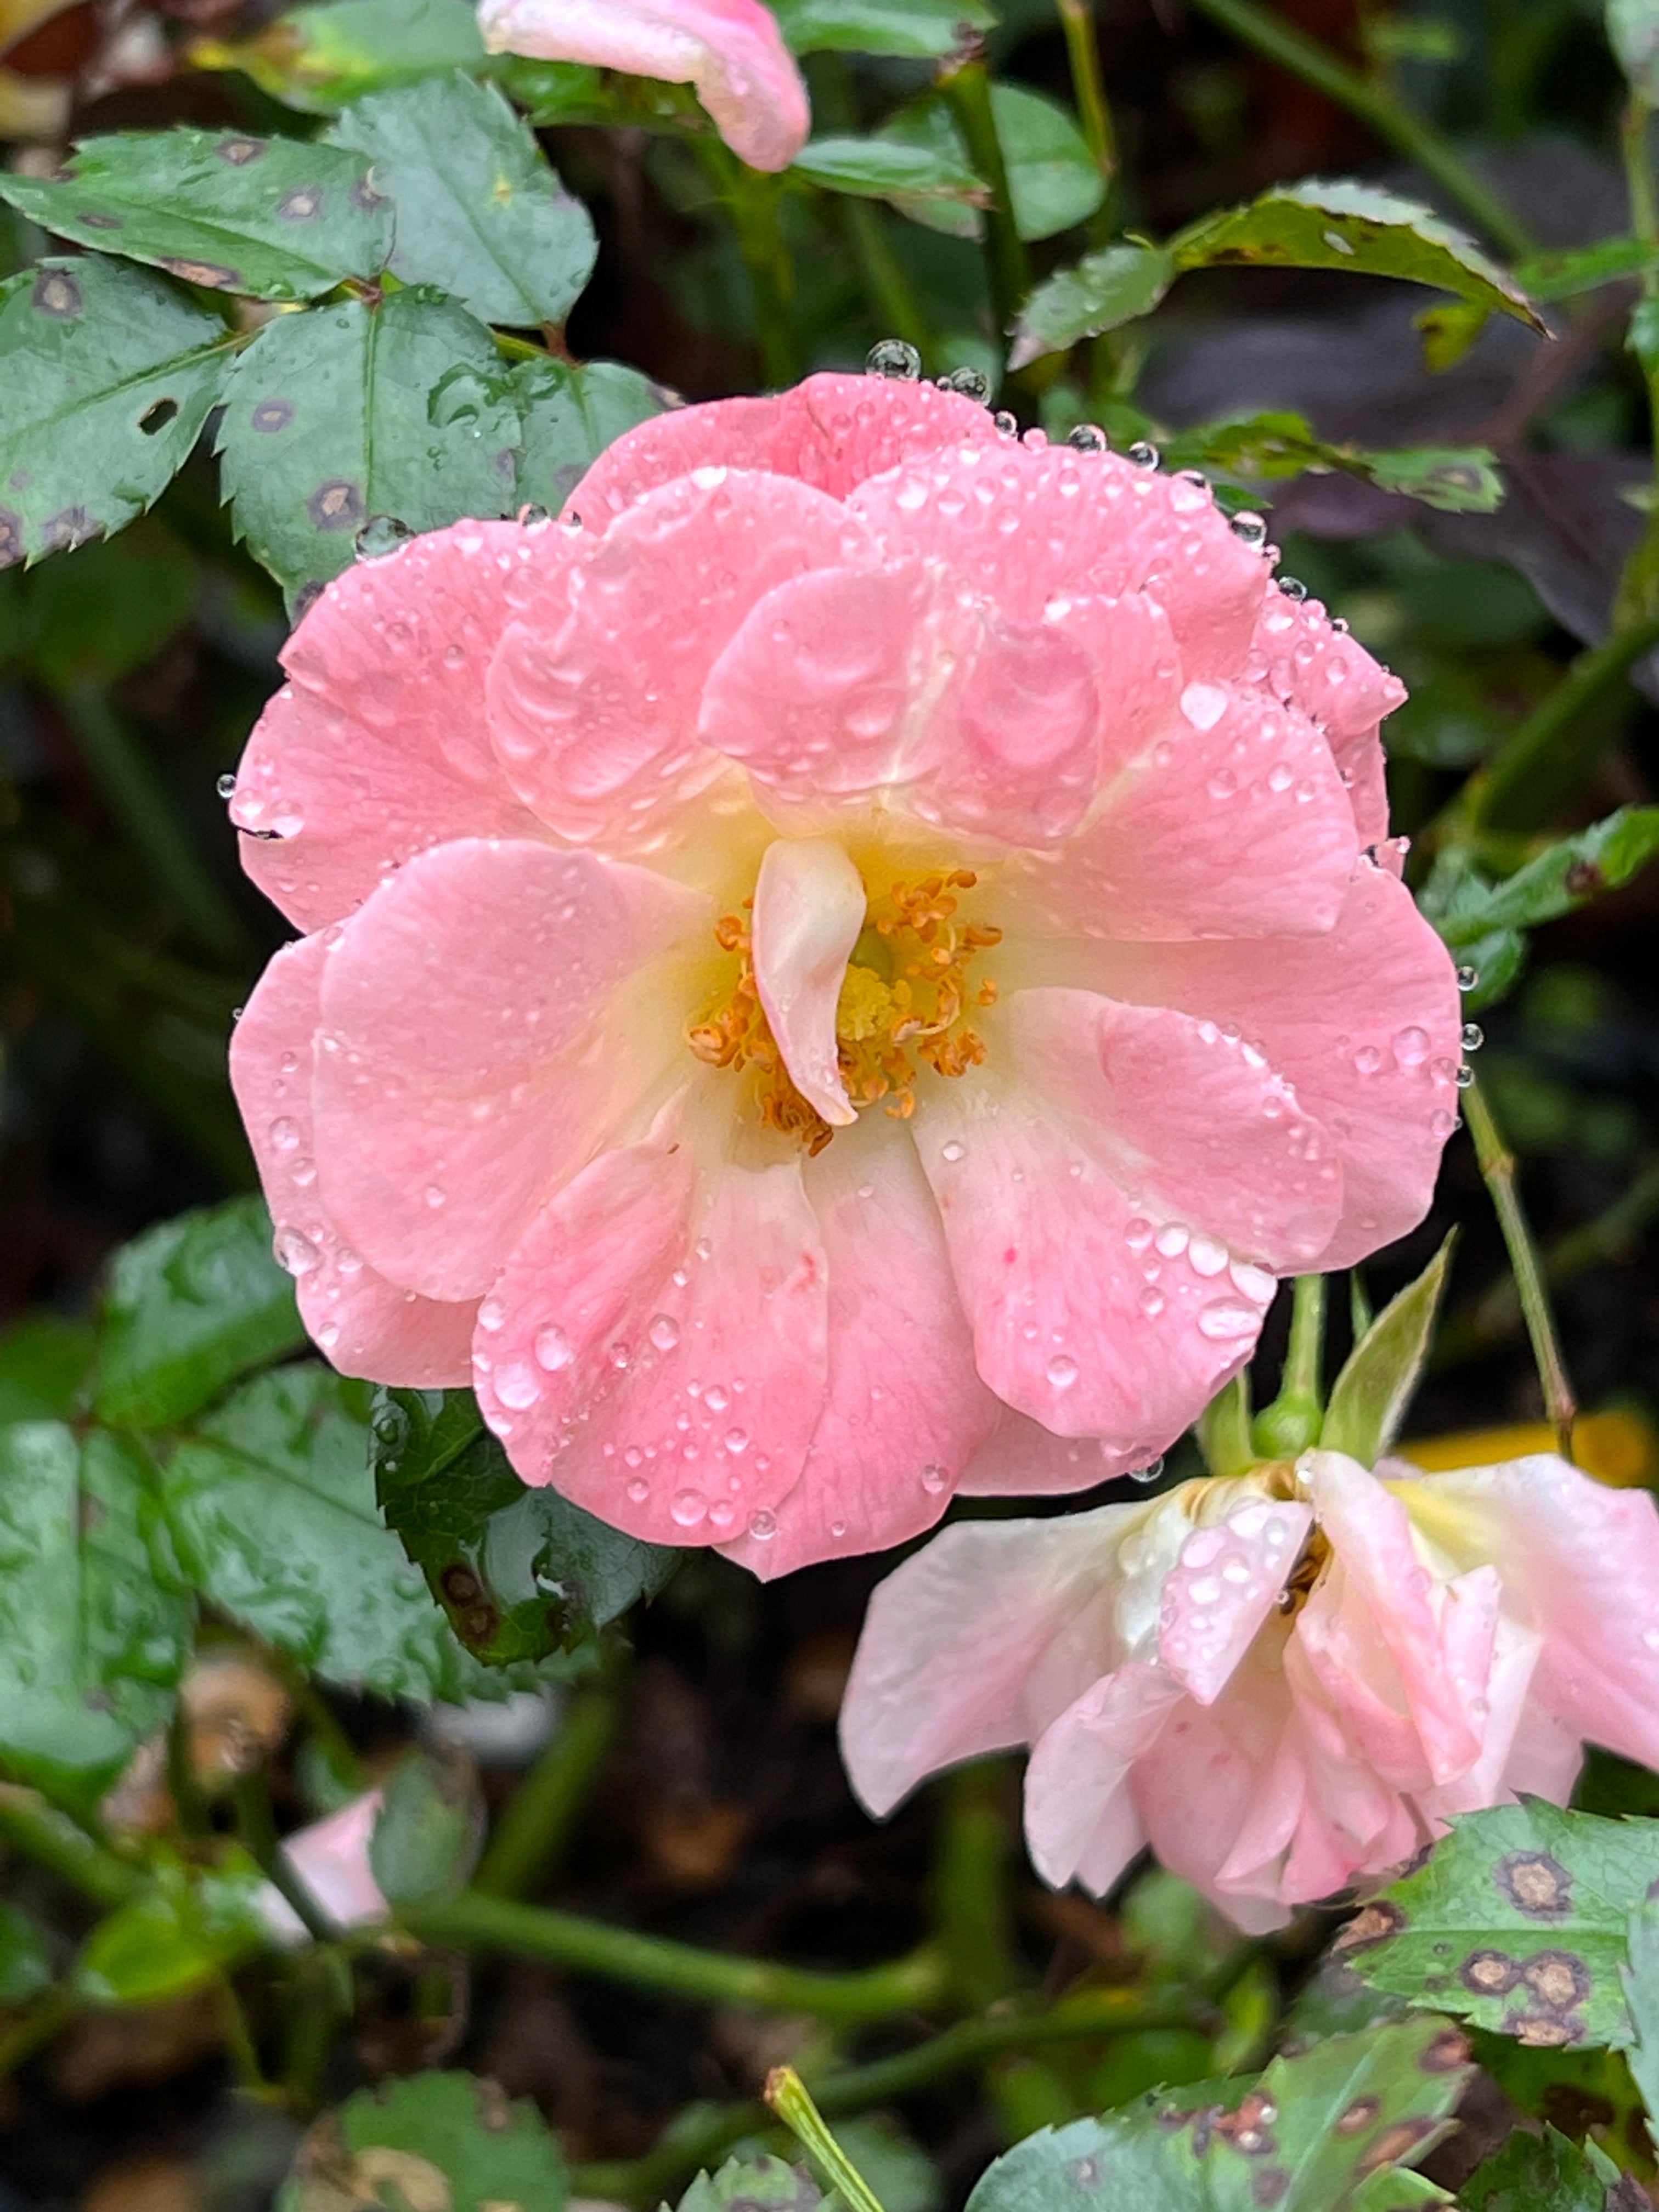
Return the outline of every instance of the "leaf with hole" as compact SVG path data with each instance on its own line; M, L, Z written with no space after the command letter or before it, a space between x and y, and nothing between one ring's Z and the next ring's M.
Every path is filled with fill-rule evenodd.
M0 283L0 374L9 397L0 434L0 568L73 547L122 528L149 507L188 457L224 384L231 355L241 340L215 315L161 278L93 254L69 259L49 258Z
M465 517L501 518L514 510L520 422L498 354L488 331L462 307L428 289L408 289L374 303L353 300L275 319L262 330L232 371L218 443L238 533L286 589L292 603L350 564L359 533L374 516L390 517L413 532L434 529Z
M368 278L385 268L392 241L392 209L369 182L367 160L330 145L180 127L167 131L133 131L82 140L52 178L0 175L0 196L50 233L159 267L190 284L276 301L309 301L351 276Z
M327 135L333 145L356 149L373 161L375 185L396 207L396 240L390 265L405 283L435 286L451 295L483 322L516 327L562 324L593 271L598 244L586 208L565 191L528 128L495 87L455 73L371 95L345 110Z

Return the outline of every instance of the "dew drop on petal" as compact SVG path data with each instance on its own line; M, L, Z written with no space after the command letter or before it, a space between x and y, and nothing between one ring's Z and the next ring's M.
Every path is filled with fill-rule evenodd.
M890 337L877 342L866 356L866 374L885 380L918 382L921 375L921 357L916 348L903 339Z
M1413 1067L1420 1065L1428 1057L1431 1039L1423 1029L1413 1025L1402 1029L1393 1040L1393 1052L1397 1063L1403 1067Z
M1079 1370L1076 1360L1062 1352L1054 1355L1047 1364L1046 1376L1051 1387L1059 1391L1068 1389L1077 1382Z
M1164 1461L1162 1455L1158 1455L1142 1466L1129 1471L1129 1480L1140 1485L1150 1485L1161 1478L1164 1470Z
M1197 1324L1200 1334L1211 1340L1225 1341L1253 1335L1260 1326L1261 1317L1258 1307L1238 1301L1224 1299L1210 1303L1198 1311Z
M757 1542L770 1541L777 1534L777 1522L775 1515L766 1509L761 1509L750 1516L747 1530L749 1536Z
M478 1309L477 1320L479 1327L483 1330L492 1334L499 1331L505 1324L507 1311L503 1300L491 1295L484 1299Z
M680 1340L680 1330L678 1322L669 1315L659 1313L652 1319L648 1325L647 1333L650 1342L659 1352L665 1353L672 1351Z
M945 1162L954 1164L959 1162L966 1156L966 1146L958 1140L951 1139L941 1146L941 1157Z
M687 1489L676 1493L671 1504L671 1516L677 1526L688 1528L699 1525L708 1515L708 1501L702 1492Z
M542 1385L529 1364L522 1359L514 1359L502 1363L493 1376L495 1395L501 1404L514 1411L524 1411L535 1404L541 1394Z
M533 1342L533 1351L536 1362L545 1372L556 1373L569 1364L573 1357L573 1347L564 1332L555 1324L549 1323L538 1331Z

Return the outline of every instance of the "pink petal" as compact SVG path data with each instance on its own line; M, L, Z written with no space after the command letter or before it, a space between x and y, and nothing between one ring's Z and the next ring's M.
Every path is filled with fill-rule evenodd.
M1003 1403L1000 1406L996 1423L963 1473L956 1488L958 1496L1036 1496L1069 1493L1091 1487L1128 1471L1134 1463L1121 1455L1106 1455L1097 1439L1060 1436Z
M1252 1267L1229 1268L1226 1249L1157 1213L1140 1213L1082 1140L1072 1135L1036 1093L984 1079L939 1086L915 1125L919 1153L940 1208L955 1275L974 1330L978 1372L1000 1398L1060 1434L1101 1437L1107 1451L1139 1465L1167 1448L1249 1355L1274 1286L1272 1278Z
M1362 860L1334 932L1322 939L1293 938L1261 943L1122 945L1114 949L1111 987L1115 997L1177 1007L1221 1025L1235 1024L1292 1086L1304 1114L1319 1122L1344 1175L1344 1213L1328 1244L1310 1265L1325 1271L1350 1266L1412 1229L1427 1211L1446 1138L1453 1128L1461 1014L1450 957L1401 882Z
M872 1595L840 1717L842 1753L855 1793L873 1814L884 1815L926 1775L960 1760L1031 1741L1094 1680L1121 1662L1110 1618L1116 1552L1123 1539L1148 1516L1146 1506L1126 1504L1052 1521L954 1522L882 1583Z
M510 607L505 595L508 579L532 563L538 571L563 563L562 533L527 532L514 524L467 521L414 539L387 557L361 562L331 582L299 625L283 653L291 682L272 699L243 753L230 810L247 873L298 927L313 930L353 910L404 859L435 843L465 836L544 836L507 786L492 754L483 711L483 678Z
M1436 1820L1462 1811L1480 1809L1504 1801L1515 1787L1506 1778L1518 1755L1524 1764L1529 1747L1521 1741L1541 1641L1538 1632L1501 1613L1497 1620L1492 1659L1482 1695L1471 1707L1471 1719L1480 1724L1482 1740L1480 1757L1466 1772L1420 1798L1423 1809ZM1575 1738L1564 1747L1571 1759L1565 1777L1566 1786L1555 1802L1565 1802L1581 1761L1581 1747Z
M1222 1520L1194 1529L1164 1583L1159 1617L1158 1654L1163 1664L1200 1705L1212 1705L1275 1607L1312 1522L1311 1510L1301 1504L1251 1499Z
M1418 1528L1462 1565L1494 1565L1502 1577L1505 1604L1543 1638L1532 1689L1538 1705L1573 1734L1648 1765L1659 1765L1659 1512L1644 1491L1607 1489L1553 1456L1539 1455L1491 1468L1457 1470L1389 1486Z
M709 814L721 810L721 795L708 793L726 765L696 735L698 701L709 671L757 600L786 577L857 555L867 542L838 503L808 486L777 477L710 466L644 495L601 536L585 532L581 558L532 596L522 596L488 675L489 722L502 768L514 791L544 823L576 842L602 842L610 852L647 852L673 836L706 837Z
M1185 1699L1182 1684L1158 1668L1131 1662L1093 1684L1047 1728L1033 1746L1024 1786L1024 1827L1033 1863L1044 1881L1059 1889L1088 1866L1088 1886L1100 1894L1111 1887L1145 1839L1126 1787L1132 1766L1152 1747L1172 1709Z
M708 925L700 896L642 868L540 845L465 840L414 858L346 923L323 974L321 1047L315 1077L318 1156L324 1197L337 1221L375 1267L429 1297L481 1297L540 1205L605 1138L618 1115L685 1049L677 1026L648 999L631 1021L623 1005L606 1033L605 1014L635 970Z
M864 925L867 902L863 879L840 843L827 839L774 841L763 857L754 894L752 947L756 986L772 1036L794 1086L827 1123L843 1127L858 1119L839 1072L836 1023L839 999L851 952Z
M769 10L757 0L483 0L478 16L489 50L573 62L669 82L690 82L726 143L752 168L769 172L787 168L805 143L811 125L805 87Z
M1407 696L1404 685L1346 632L1333 626L1318 601L1295 601L1273 584L1267 592L1256 627L1253 653L1267 665L1267 682L1279 698L1295 702L1325 731L1348 784L1360 844L1376 843L1388 835L1388 807L1378 725Z
M1225 1280L1227 1252L1214 1248L1216 1239L1240 1258L1289 1273L1325 1247L1341 1210L1341 1178L1316 1124L1311 1124L1282 1078L1237 1036L1167 1008L1127 1006L1086 991L1054 988L1018 991L1006 1005L1009 1057L1023 1083L1048 1103L1118 1186L1161 1221L1181 1220L1206 1234L1188 1255L1197 1273Z
M758 1513L773 1511L797 1480L826 1391L825 1257L796 1154L772 1166L737 1167L698 1147L694 1131L667 1129L655 1143L603 1153L549 1204L525 1236L480 1311L474 1378L481 1407L525 1481L551 1484L584 1509L644 1540L684 1546L732 1536Z
M448 1387L467 1380L475 1309L471 1304L439 1304L399 1288L365 1263L343 1239L321 1203L312 1103L314 1048L327 947L320 935L284 947L270 962L232 1035L230 1077L273 1218L277 1254L295 1278L295 1296L307 1328L340 1372L404 1387Z
M983 438L988 416L976 403L927 383L822 373L776 396L726 399L665 413L635 428L609 447L578 486L574 502L590 526L604 527L642 494L705 465L759 471L796 479L837 499L914 453L928 452L954 439Z
M988 436L982 416L979 429L936 453L920 454L854 492L848 504L868 522L889 556L936 557L999 607L1006 621L1033 623L1081 592L1103 599L1145 590L1167 613L1188 680L1236 672L1245 657L1268 576L1261 556L1232 535L1206 487L1142 469L1111 454L1085 454Z
M377 1790L354 1798L334 1813L286 1838L281 1850L292 1875L337 1927L345 1929L377 1924L389 1917L390 1909L374 1877L368 1857L371 1838L382 1807L383 1793Z
M938 1213L906 1132L878 1115L865 1116L804 1166L805 1188L822 1236L828 1279L828 1392L799 1480L767 1522L724 1547L728 1555L768 1579L811 1562L896 1546L934 1523L1001 1409L975 1373L971 1338L951 1278Z

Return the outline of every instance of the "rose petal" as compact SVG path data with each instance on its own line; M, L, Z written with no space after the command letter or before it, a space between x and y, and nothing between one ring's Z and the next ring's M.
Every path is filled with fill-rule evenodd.
M793 1085L825 1121L841 1127L857 1121L837 1065L836 1009L850 955L864 924L867 902L863 879L841 844L827 838L774 842L763 857L753 901L752 947L756 986L772 1036Z
M1163 1664L1200 1705L1213 1705L1273 1611L1314 1519L1309 1507L1297 1503L1251 1499L1221 1521L1200 1526L1188 1538L1164 1585L1159 1614L1158 1653Z
M1024 1829L1033 1863L1042 1879L1058 1889L1088 1866L1087 1886L1099 1894L1110 1887L1146 1840L1127 1785L1132 1766L1151 1749L1171 1711L1185 1698L1181 1683L1157 1668L1130 1662L1096 1682L1049 1725L1034 1744L1024 1784Z
M1361 846L1376 843L1388 835L1388 803L1378 724L1407 697L1405 686L1342 629L1334 626L1318 601L1293 599L1275 584L1269 586L1261 606L1253 643L1253 657L1266 664L1267 679L1279 697L1297 704L1324 730L1348 789Z

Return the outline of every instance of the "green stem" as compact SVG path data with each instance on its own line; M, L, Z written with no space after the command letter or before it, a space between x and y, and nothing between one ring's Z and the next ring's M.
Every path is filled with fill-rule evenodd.
M195 1772L191 1753L189 1723L182 1699L176 1705L166 1734L166 1752L168 1787L179 1830L187 1837L198 1838L207 1834L210 1826L205 1800Z
M1295 1279L1289 1341L1279 1395L1252 1422L1252 1439L1259 1453L1273 1457L1292 1457L1317 1441L1322 1417L1322 1365L1327 1283L1323 1275L1306 1275Z
M77 2001L72 1990L65 1985L48 1990L0 2036L0 2082L4 2081L65 2027L77 2010Z
M262 1771L238 1776L231 1785L231 1796L240 1839L264 1874L289 1904L314 1941L326 1943L337 1932L305 1887L296 1877L281 1846Z
M804 366L797 323L793 264L780 218L780 188L776 179L750 171L734 161L726 165L722 193L734 225L738 243L754 290L757 331L767 382L778 389L797 382Z
M1206 1468L1212 1475L1238 1475L1255 1464L1258 1456L1252 1442L1249 1378L1248 1368L1237 1376L1210 1401L1198 1424L1198 1439Z
M969 60L946 73L939 88L958 125L972 165L990 189L990 200L983 213L986 268L994 323L1000 336L1012 331L1030 288L1030 271L1025 247L1016 226L1006 160L994 118L989 76L982 61Z
M479 1894L507 1899L521 1898L545 1881L562 1851L615 1736L618 1717L617 1693L608 1687L592 1686L573 1695L555 1735L511 1796L475 1875L473 1887Z
M1570 1458L1577 1406L1565 1365L1539 1256L1518 1194L1514 1157L1506 1146L1491 1109L1478 1084L1472 1084L1463 1092L1463 1105L1481 1175L1490 1192L1507 1249L1543 1395L1547 1419L1554 1431L1562 1456Z
M1243 42L1358 116L1382 139L1415 162L1509 258L1518 258L1533 250L1533 242L1523 225L1437 130L1407 109L1386 87L1373 82L1286 21L1252 0L1194 0L1195 6Z
M1103 182L1105 197L1088 227L1092 244L1104 244L1113 230L1113 204L1121 162L1115 129L1105 88L1092 0L1055 0L1067 49L1071 77L1083 134Z
M1659 361L1656 361L1651 324L1659 295L1659 273L1650 270L1642 278L1644 343L1637 349L1645 376L1655 454L1655 498L1642 538L1624 565L1615 598L1614 628L1619 631L1650 615L1659 613ZM1652 109L1638 92L1633 91L1621 124L1621 150L1634 234L1650 246L1659 241L1659 204L1656 200L1654 172L1650 150Z
M143 1871L122 1859L32 1790L12 1784L0 1784L0 1840L43 1866L103 1907L112 1908L131 1899L147 1886Z
M118 829L143 860L158 890L205 949L230 964L246 958L248 943L238 916L203 864L146 752L98 685L75 683L56 693L59 707L74 733L81 755Z
M943 1808L933 1883L933 1905L939 1942L949 1967L952 1993L964 2007L977 2013L1005 1996L1018 1980L1006 1885L1009 1844L1008 1772L999 1762L981 1760L946 1776L941 1785Z
M775 2068L765 2085L764 2101L791 2130L849 2212L884 2212L881 2204L832 2135L799 2076L791 2066Z
M805 2013L842 2022L880 2019L923 2008L937 2001L946 1981L943 1961L929 1948L887 1965L849 1972L822 1972L717 1953L571 1914L468 1891L449 1903L410 1911L403 1916L404 1926L421 1939L466 1950L510 1953L662 1992L708 2002Z
M1583 777L1613 734L1583 729L1588 714L1639 659L1659 645L1659 611L1656 611L1577 655L1559 685L1506 738L1481 773L1471 781L1463 817L1471 831L1492 826L1532 830L1550 818L1561 798Z
M932 333L908 274L892 245L882 212L866 200L842 195L836 201L883 333L902 338L916 349L926 369L933 368L935 349Z

